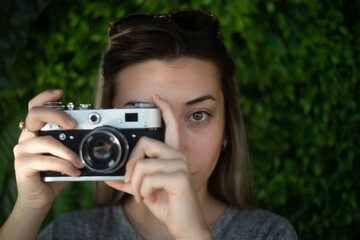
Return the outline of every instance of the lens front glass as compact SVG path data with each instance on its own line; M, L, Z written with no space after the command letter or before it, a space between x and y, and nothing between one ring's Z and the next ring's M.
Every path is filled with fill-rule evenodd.
M95 130L91 132L86 136L84 138L80 147L80 155L82 158L86 167L95 172L110 173L116 170L123 165L123 161L127 154L128 145L126 140L124 136L119 132L115 129L108 127L104 127Z
M105 140L107 139L99 139L94 142L90 148L90 150L94 159L96 159L100 161L108 161L112 154L111 154L114 149L114 148L112 149L112 143L108 141Z

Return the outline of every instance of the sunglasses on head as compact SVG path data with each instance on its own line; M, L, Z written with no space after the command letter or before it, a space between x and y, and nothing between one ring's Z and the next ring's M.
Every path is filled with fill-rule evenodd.
M161 23L173 23L179 31L186 33L193 33L201 31L208 29L218 35L218 22L217 17L213 14L205 11L199 10L180 10L167 14L138 13L137 13L124 16L113 21L109 23L108 30L108 36L110 37L120 32L121 26L134 25L141 25L152 22Z

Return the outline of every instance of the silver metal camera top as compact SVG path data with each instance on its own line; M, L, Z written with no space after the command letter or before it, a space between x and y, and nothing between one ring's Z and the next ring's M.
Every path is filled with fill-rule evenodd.
M79 110L80 109L90 109L91 105L92 104L80 104Z
M85 110L90 109L91 105L92 104L79 104L79 107L75 107L77 106L72 102L69 102L66 106L61 103L63 102L53 102L49 101L44 103L45 106L62 110ZM152 103L142 102L137 102L133 105L135 105L135 108L155 108L156 106L156 105Z
M135 104L135 108L155 108L156 106L155 104L151 103L140 102L136 102Z
M73 102L69 102L66 106L66 109L69 110L85 110L90 109L91 105L92 104L80 104L79 107L76 107L74 103Z
M76 127L72 130L90 130L100 126L111 126L116 128L125 129L145 129L143 128L153 129L162 128L162 123L161 112L159 108L124 108L122 109L95 109L73 110L64 110L64 112L74 119L77 123ZM40 130L44 131L55 130L61 130L63 129L56 124L52 123L48 123Z
M69 102L66 106L67 110L74 110L75 106L73 102Z
M67 105L63 105L62 102L53 102L47 101L49 102L45 102L44 106L52 108L60 109L61 110L85 110L90 109L91 105L92 104L80 104L78 108L73 102L69 102Z
M100 123L101 119L101 117L99 113L95 112L89 114L89 118L87 119L89 119L89 123L93 124L97 124Z

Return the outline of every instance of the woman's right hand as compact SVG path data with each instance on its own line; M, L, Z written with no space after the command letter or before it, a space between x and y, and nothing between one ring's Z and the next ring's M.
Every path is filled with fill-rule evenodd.
M80 169L83 165L78 155L53 137L49 136L38 136L36 133L48 122L54 123L66 129L70 129L76 126L76 121L64 112L60 110L43 106L45 102L58 100L62 95L62 90L48 90L39 94L29 102L28 113L25 121L25 125L27 130L23 130L19 138L18 144L14 148L15 164L15 170L18 193L18 198L16 204L22 206L22 208L43 212L49 210L54 199L57 195L65 186L66 182L42 182L40 174L41 171L53 171L62 172L68 175L75 177L80 175Z

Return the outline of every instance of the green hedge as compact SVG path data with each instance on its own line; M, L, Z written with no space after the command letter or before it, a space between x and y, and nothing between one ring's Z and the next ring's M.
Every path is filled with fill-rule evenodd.
M186 1L174 0L170 1L140 0L119 1L23 0L14 1L8 0L0 3L1 22L0 49L0 125L0 161L0 225L4 222L9 213L16 198L12 149L18 138L17 120L25 115L28 100L41 91L50 88L61 88L66 91L62 101L92 102L99 61L104 45L108 22L126 13L139 12L166 12L173 9L186 8L199 8L213 12L219 16L225 41L236 63L238 84L249 138L258 206L287 217L294 225L301 239L354 239L360 235L359 193L360 189L360 87L359 74L360 52L360 2L347 0L326 1L302 0L238 0L234 1L208 0ZM44 225L62 213L76 209L91 207L91 187L89 183L70 183L58 197Z

